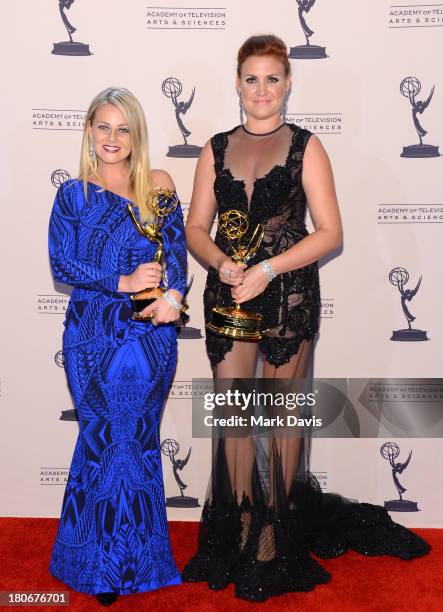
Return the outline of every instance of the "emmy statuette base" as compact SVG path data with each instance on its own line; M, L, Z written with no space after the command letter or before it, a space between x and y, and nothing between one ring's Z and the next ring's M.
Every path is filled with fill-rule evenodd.
M322 59L328 57L326 53L326 48L316 45L299 45L301 46L291 47L290 49L289 58L294 59Z
M427 336L427 332L423 330L411 329L404 329L400 330L394 330L390 339L392 341L426 341L430 339Z
M197 339L202 338L201 330L199 328L189 327L188 327L184 325L180 327L180 330L178 334L178 338L183 339Z
M71 41L64 42L54 43L53 47L52 54L68 56L87 56L92 55L89 48L89 45L83 43Z
M207 329L217 334L235 339L254 340L260 340L262 337L262 333L260 330L260 325L262 320L262 316L258 314L249 312L232 306L233 307L216 307L212 309L212 313L211 322L207 325Z
M393 500L385 501L384 504L385 509L390 511L405 512L416 512L420 511L418 508L417 502L406 500L400 500L396 499L398 500Z
M200 507L200 505L197 498L195 498L188 496L175 496L166 498L166 507L185 508L191 508Z
M132 317L133 320L142 321L150 321L152 317L143 317L138 314L157 299L163 296L163 290L160 288L154 288L143 290L130 296L131 304L133 312Z
M59 420L66 421L78 421L78 417L76 409L71 409L67 410L63 410L61 413L61 417L60 415Z
M202 150L202 147L193 145L184 145L180 145L170 146L167 155L168 157L181 158L198 158Z
M438 146L432 145L423 144L423 145L418 144L404 147L402 152L400 155L401 157L410 158L430 158L439 157L440 155Z

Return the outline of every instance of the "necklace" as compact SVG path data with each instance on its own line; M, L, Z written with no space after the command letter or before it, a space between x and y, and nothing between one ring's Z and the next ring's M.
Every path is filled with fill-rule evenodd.
M256 133L249 131L242 123L242 127L245 132L250 135L255 136L266 136L274 134L276 132L282 128L285 124L286 123L281 123L278 127L268 132L262 133Z

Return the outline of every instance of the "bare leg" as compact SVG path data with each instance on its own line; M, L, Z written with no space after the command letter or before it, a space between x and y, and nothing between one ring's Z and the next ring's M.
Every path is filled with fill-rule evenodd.
M298 463L301 439L294 436L281 436L273 434L273 438L270 442L270 460L273 456L271 449L275 444L275 449L280 457L283 473L284 482L287 496L289 494L293 479ZM298 353L292 356L288 363L278 367L272 365L265 361L263 371L263 378L268 378L294 380L303 378L306 374L311 345L311 341L304 340L301 344ZM274 470L270 468L270 476L274 475ZM274 489L271 486L271 497Z
M268 449L270 486L268 502L270 506L278 503L277 486L277 481L283 479L286 495L289 495L296 470L299 463L299 456L301 448L301 439L293 435L282 435L273 431L270 436ZM306 374L311 342L304 340L301 345L297 354L293 355L287 364L277 367L265 361L263 371L263 378L282 379L293 380L303 378ZM276 552L274 528L272 524L266 524L261 530L258 543L257 559L263 561L272 560Z
M237 503L241 503L243 495L247 496L252 504L252 471L255 455L254 439L250 436L245 437L226 437L224 441L225 447L225 453L229 474L232 491L236 497ZM250 379L254 376L258 348L256 342L234 341L232 351L226 354L225 359L216 366L214 374L215 379L238 378ZM241 547L243 548L247 540L251 521L251 515L249 511L242 511L242 536Z

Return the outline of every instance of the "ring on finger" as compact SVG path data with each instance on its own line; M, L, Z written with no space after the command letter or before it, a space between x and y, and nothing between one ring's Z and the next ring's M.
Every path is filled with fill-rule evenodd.
M228 270L224 272L224 274L227 278L231 278L231 270Z

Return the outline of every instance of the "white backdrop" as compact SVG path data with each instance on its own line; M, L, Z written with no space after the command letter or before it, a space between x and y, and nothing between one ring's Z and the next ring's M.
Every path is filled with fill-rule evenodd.
M77 176L83 114L94 94L110 85L128 87L140 100L147 115L152 165L170 171L186 210L189 204L196 160L167 157L168 147L182 142L171 101L162 94L163 79L174 76L184 85L180 100L187 101L195 86L195 98L183 121L192 132L189 143L202 146L211 135L239 124L234 84L236 51L245 38L254 33L272 32L282 37L290 48L305 43L295 0L276 0L270 3L224 1L224 8L199 0L191 7L178 0L179 9L158 0L163 9L149 7L146 0L76 0L65 14L77 29L73 40L89 45L91 56L52 55L53 44L68 38L55 0L7 4L3 9L2 124L3 146L1 216L2 279L1 424L0 462L3 485L0 514L4 516L58 516L78 427L76 421L67 419L73 408L59 356L67 296L53 285L47 257L47 224L56 189L50 178L56 169ZM442 53L443 7L439 4L393 7L385 0L319 0L305 17L314 34L310 43L326 47L327 58L311 60L291 59L294 84L289 104L289 118L319 135L331 158L343 219L345 237L343 254L321 267L322 313L321 333L316 352L316 377L431 378L441 376L443 329L439 307L443 298L441 276L443 201L441 190L441 157L411 159L399 156L405 146L418 143L409 100L399 92L402 79L415 75L423 87L416 100L426 100L434 84L436 89L429 105L418 118L428 132L423 142L443 148L443 78L438 64ZM397 496L389 467L378 451L385 439L313 440L312 467L325 490L341 492L351 497L380 504ZM211 377L203 339L180 339L178 370L162 423L162 438L174 438L180 444L179 459L192 447L190 460L180 475L188 485L186 493L203 503L210 463L210 440L192 439L190 383L193 377ZM389 438L400 446L400 462L413 450L412 460L399 479L407 489L406 498L417 501L420 512L395 514L394 519L408 525L443 526L443 492L434 483L443 468L441 439ZM392 342L391 332L405 326L398 290L388 280L389 271L399 265L409 270L411 290L422 275L420 290L408 306L416 317L416 327L427 331L429 342ZM196 276L190 297L191 326L204 330L201 294L205 283L205 271L190 257L190 272ZM168 456L164 458L166 496L179 495ZM200 508L168 509L169 519L198 520Z

